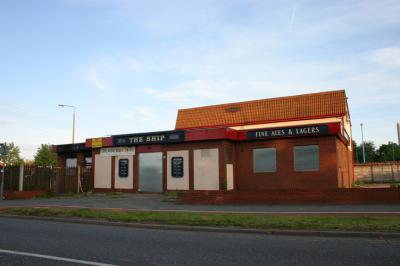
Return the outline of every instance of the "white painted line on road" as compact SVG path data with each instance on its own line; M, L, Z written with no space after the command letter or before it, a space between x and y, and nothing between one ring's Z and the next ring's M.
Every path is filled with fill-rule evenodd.
M46 255L34 253L22 252L11 250L0 249L0 253L5 253L15 255L27 256L41 258L52 260L63 261L87 265L106 266L116 266L112 264L110 264L101 263L90 261L80 260L68 258L53 256Z

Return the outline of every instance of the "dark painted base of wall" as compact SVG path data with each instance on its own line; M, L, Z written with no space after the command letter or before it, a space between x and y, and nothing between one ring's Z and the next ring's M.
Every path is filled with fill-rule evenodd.
M248 191L197 191L187 192L179 195L177 202L183 204L203 204L207 205L224 204L400 204L400 189L394 188L362 189L355 188L353 189L338 189L316 190L270 190Z
M26 199L31 199L35 197L42 196L46 194L46 191L42 190L40 191L4 191L4 196L6 200Z
M139 191L132 189L122 189L106 188L95 188L94 187L93 192L106 193L118 192L127 193L136 193Z

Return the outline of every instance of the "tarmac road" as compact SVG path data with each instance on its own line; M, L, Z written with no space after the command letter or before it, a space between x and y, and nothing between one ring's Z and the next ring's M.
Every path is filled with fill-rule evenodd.
M198 232L143 229L114 226L95 225L8 218L0 218L0 265L102 265L106 264L121 265L399 265L400 257L400 241L383 239L277 236L249 234Z

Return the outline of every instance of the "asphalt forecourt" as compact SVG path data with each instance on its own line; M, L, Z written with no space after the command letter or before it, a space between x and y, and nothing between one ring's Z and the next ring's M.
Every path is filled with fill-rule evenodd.
M330 235L347 235L372 237L383 235L395 238L400 238L400 216L381 216L367 215L363 216L357 215L353 216L349 215L344 216L338 215L275 215L228 213L186 212L144 211L106 210L102 209L80 208L36 207L11 207L0 209L0 217L14 217L60 221L72 221L80 223L105 224L164 229L183 230L218 231L225 231L251 233L284 234L299 234Z

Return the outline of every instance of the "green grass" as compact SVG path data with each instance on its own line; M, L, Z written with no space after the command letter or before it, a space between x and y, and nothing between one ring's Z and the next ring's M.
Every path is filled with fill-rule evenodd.
M177 212L164 212L130 211L128 212L107 210L53 208L28 208L14 207L0 210L0 213L7 214L34 216L74 217L96 219L119 222L148 223L155 223L177 225L216 226L229 227L235 227L265 229L290 229L313 230L336 230L359 231L375 231L400 232L400 217L394 216L322 216L306 215L292 216L241 214L225 214L203 213Z

